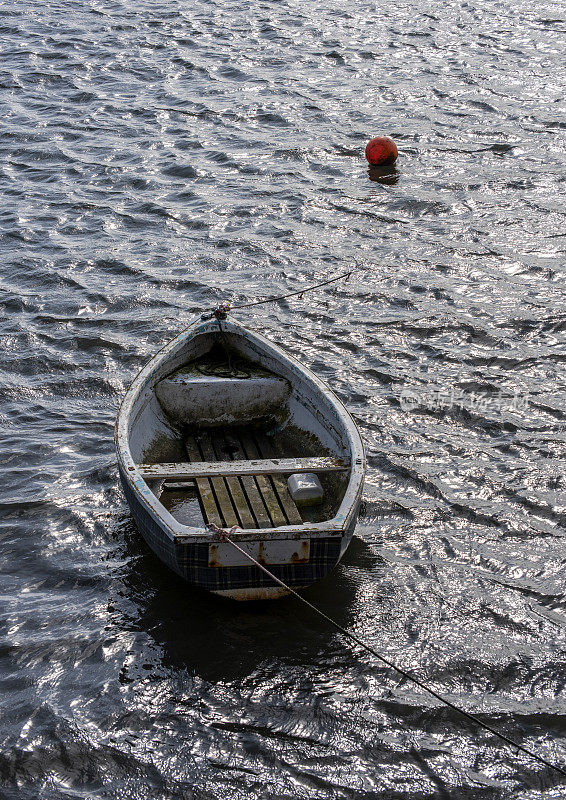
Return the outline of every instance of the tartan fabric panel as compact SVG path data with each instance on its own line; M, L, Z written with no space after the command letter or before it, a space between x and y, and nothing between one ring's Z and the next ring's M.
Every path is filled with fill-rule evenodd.
M165 563L176 572L181 575L183 574L177 565L174 543L164 534L161 528L146 510L129 484L120 471L120 477L124 493L128 502L133 517L144 539L150 547L159 557Z
M209 590L229 590L277 586L275 582L253 564L243 566L221 567L209 567L209 546L206 542L192 545L181 544L177 545L177 559L178 567L187 580ZM305 586L321 579L333 569L340 557L341 537L319 537L310 539L310 559L308 563L290 564L274 564L266 565L267 569L289 586Z

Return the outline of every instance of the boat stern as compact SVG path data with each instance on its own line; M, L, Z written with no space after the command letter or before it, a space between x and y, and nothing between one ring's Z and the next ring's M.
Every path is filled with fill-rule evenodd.
M285 595L289 592L251 561L255 560L287 586L296 590L308 586L325 577L339 562L343 549L343 535L321 533L296 535L289 538L274 538L272 532L269 538L251 538L232 534L242 553L229 541L212 540L208 542L191 543L185 539L177 541L175 546L178 571L189 581L211 592L237 600L253 600L274 599Z

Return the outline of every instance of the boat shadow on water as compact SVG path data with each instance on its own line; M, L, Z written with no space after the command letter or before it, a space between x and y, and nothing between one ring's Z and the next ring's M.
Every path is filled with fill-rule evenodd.
M159 667L176 671L184 670L208 682L241 680L253 674L260 663L284 662L290 667L335 662L336 651L346 647L327 622L308 610L295 597L243 603L220 597L187 583L162 564L140 538L131 520L124 525L123 535L130 558L121 575L122 586L116 588L109 603L116 625L147 634L155 644L161 656ZM383 562L361 539L354 537L342 561L327 578L302 592L307 599L344 627L351 628L357 615L360 572L379 572Z

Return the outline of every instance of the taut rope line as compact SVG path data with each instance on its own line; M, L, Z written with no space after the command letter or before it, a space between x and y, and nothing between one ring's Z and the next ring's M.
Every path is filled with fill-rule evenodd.
M390 668L428 693L446 706L493 735L531 758L565 776L566 776L566 769L556 765L508 737L470 713L448 700L410 673L399 667L378 652L354 634L347 630L293 589L278 578L231 539L230 535L240 528L236 525L228 531L213 524L207 524L209 529L218 534L221 541L228 542L237 550L269 577L305 605L328 622L341 633L355 642Z
M225 319L227 314L232 310L243 309L268 303L274 302L296 296L300 296L319 288L333 283L343 279L347 280L352 274L363 269L368 269L365 267L355 267L347 272L338 275L330 279L287 294L272 296L261 300L239 305L232 305L227 302L222 303L218 308L211 308L203 313L202 319L209 319L215 316L220 319Z
M333 278L316 284L301 290L278 296L273 296L262 300L240 305L235 305L230 308L234 309L241 309L289 298L295 296L299 296L316 289L333 283L343 279L348 279L352 273L358 271L362 267L358 267L352 269Z

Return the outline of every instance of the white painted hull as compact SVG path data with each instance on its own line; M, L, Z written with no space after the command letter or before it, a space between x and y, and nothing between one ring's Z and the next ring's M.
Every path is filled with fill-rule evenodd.
M198 319L162 349L141 371L128 390L118 414L116 426L116 443L120 476L127 499L137 524L147 543L166 564L189 581L217 594L237 599L268 599L282 596L285 592L252 564L240 564L235 549L232 558L226 553L218 560L218 537L205 527L184 525L169 513L138 470L137 465L146 460L146 452L161 441L170 442L171 428L156 398L155 386L159 381L199 354L206 345L206 338L217 334L219 321ZM238 530L231 537L252 554L261 555L266 567L292 588L301 588L320 580L338 563L352 538L360 503L365 467L363 446L355 424L338 398L313 373L262 336L231 320L221 322L225 337L230 337L246 357L289 382L291 389L289 411L293 424L314 435L325 449L350 464L349 476L342 500L334 516L324 521L271 528Z

